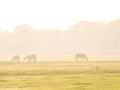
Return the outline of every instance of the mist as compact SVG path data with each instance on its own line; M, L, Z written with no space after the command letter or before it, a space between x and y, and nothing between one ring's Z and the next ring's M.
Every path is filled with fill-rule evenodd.
M103 23L95 22L91 22L85 21L79 22L74 25L70 26L66 31L61 30L47 29L41 30L33 29L35 28L27 24L25 24L17 25L14 30L13 32L5 31L0 30L0 57L9 57L15 55L22 55L22 56L30 54L36 54L40 57L75 57L73 56L77 53L84 53L88 55L90 57L119 57L120 55L120 19L109 22L101 22Z

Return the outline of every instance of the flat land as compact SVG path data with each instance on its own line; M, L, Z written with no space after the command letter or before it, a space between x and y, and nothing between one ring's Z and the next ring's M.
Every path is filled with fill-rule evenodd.
M34 63L22 62L0 62L0 90L120 90L120 62L38 62Z

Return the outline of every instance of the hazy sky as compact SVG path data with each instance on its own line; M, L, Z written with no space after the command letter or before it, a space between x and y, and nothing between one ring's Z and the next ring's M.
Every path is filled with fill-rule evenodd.
M0 0L0 27L4 30L13 30L14 27L19 24L29 24L33 26L33 27L37 29L52 28L66 30L70 25L75 24L80 21L86 20L89 21L111 21L111 20L120 18L120 11L119 13L120 5L120 0Z

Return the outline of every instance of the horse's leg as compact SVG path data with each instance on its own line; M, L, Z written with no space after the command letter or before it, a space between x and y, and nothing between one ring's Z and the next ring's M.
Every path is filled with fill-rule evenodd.
M87 62L88 60L87 55L85 58Z
M76 56L75 60L78 61L78 57Z

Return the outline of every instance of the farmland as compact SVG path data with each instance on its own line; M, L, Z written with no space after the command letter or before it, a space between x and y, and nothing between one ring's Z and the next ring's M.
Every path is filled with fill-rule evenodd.
M97 90L119 90L120 88L120 62L0 62L0 90Z

